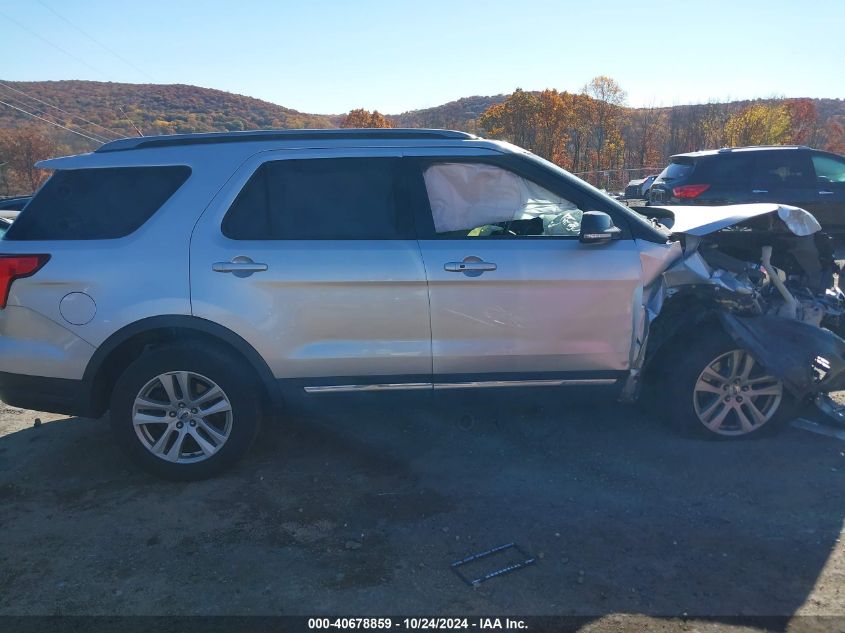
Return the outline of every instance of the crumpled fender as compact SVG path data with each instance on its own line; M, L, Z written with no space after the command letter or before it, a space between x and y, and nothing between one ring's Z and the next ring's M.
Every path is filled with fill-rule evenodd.
M748 350L757 362L764 366L771 374L782 380L786 389L799 399L810 394L824 393L845 389L845 341L832 331L799 321L773 315L742 317L720 311L719 316L724 327L738 345Z

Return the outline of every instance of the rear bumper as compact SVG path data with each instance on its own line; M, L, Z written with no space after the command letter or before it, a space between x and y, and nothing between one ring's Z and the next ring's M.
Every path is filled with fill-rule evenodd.
M83 381L79 380L35 376L5 372L0 372L0 400L12 406L40 411L85 417L90 417L95 415L89 394L90 390L85 388Z

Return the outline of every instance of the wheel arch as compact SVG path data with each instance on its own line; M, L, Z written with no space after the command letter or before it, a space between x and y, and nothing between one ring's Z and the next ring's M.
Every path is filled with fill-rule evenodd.
M243 338L225 327L202 318L186 315L162 315L139 320L122 328L114 333L99 346L86 367L83 380L91 395L91 414L98 417L107 411L111 391L118 377L129 364L147 349L170 343L190 341L205 342L224 348L243 360L252 370L261 388L263 404L267 409L279 409L282 405L282 397L278 384L269 367L257 350Z
M643 380L647 382L650 378L659 373L663 361L675 351L672 344L685 335L695 337L703 328L724 330L718 316L719 309L708 296L692 289L688 292L682 291L667 299L658 315L650 325L643 365Z

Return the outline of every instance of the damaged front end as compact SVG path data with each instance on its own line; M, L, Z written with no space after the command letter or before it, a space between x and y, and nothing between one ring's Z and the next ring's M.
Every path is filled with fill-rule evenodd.
M673 207L641 209L670 237L665 245L644 245L641 256L645 275L643 305L631 377L622 398L635 398L640 373L675 334L696 324L717 319L739 346L747 350L798 399L845 389L845 294L839 288L839 269L834 262L832 243L811 214L798 208L766 204L703 208Z

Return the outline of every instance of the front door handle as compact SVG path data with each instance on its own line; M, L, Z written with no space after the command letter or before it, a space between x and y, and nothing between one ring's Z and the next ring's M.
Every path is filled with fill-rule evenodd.
M212 270L216 272L231 273L237 277L246 277L256 272L262 272L268 270L268 264L254 262L251 258L244 256L238 256L233 258L230 262L215 262L212 266Z
M753 188L752 193L757 194L764 194L768 193L768 190L758 189L754 189Z
M834 191L828 190L822 190L818 191L819 196L820 195L833 195L834 193Z
M486 262L479 258L474 256L467 256L463 261L457 262L447 262L444 266L444 270L448 272L464 273L466 276L475 277L489 271L496 271L497 265L491 262Z

